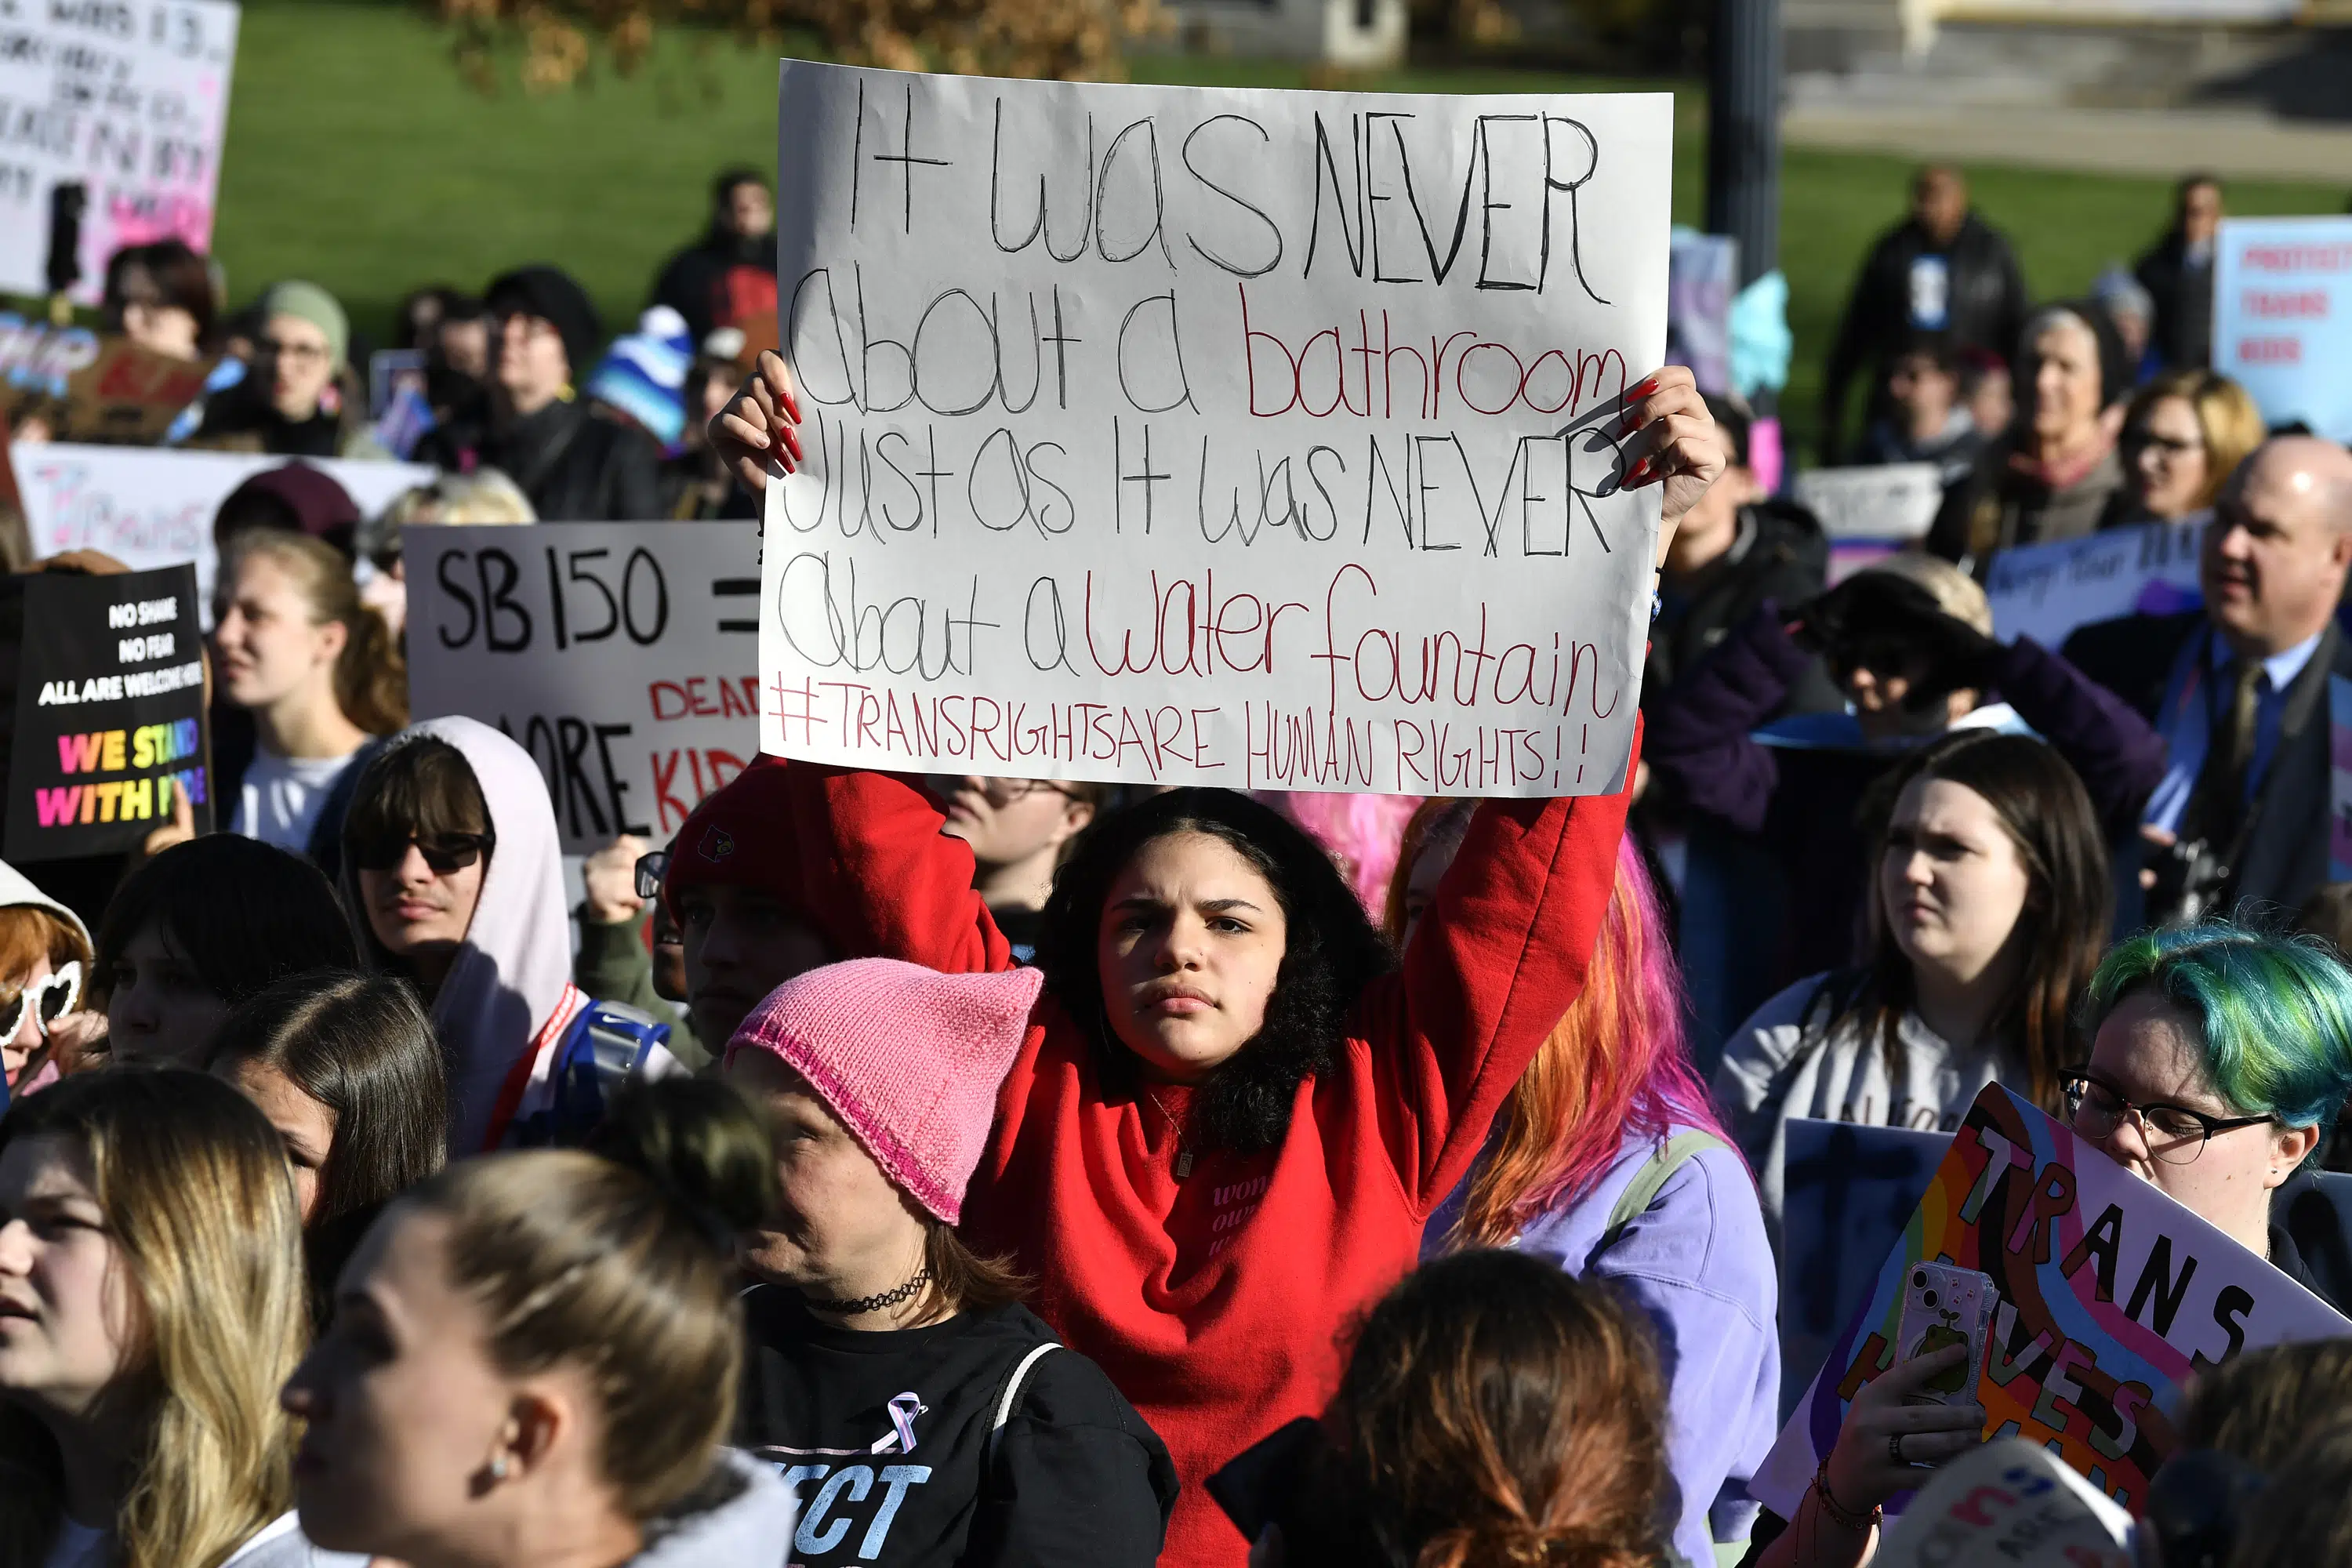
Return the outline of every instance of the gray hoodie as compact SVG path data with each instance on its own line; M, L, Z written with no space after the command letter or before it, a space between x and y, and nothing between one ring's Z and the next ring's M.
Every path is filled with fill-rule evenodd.
M1995 1051L1956 1049L1908 1010L1898 1022L1892 1058L1878 1036L1855 1019L1832 1019L1830 1000L1822 994L1828 975L1815 975L1790 986L1761 1005L1728 1039L1712 1086L1718 1112L1757 1175L1766 1226L1778 1251L1783 1193L1784 1126L1790 1118L1810 1118L1929 1131L1952 1131L1988 1081L2030 1092L2031 1079L2021 1055L2012 1047Z

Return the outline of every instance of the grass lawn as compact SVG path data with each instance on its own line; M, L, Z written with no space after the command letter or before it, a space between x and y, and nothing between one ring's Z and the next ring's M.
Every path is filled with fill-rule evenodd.
M583 279L615 328L632 319L659 258L701 226L708 178L725 163L769 164L774 147L775 61L727 42L668 37L647 68L625 82L607 75L577 90L536 98L512 89L488 99L461 82L449 59L449 37L405 5L311 0L247 0L215 242L238 299L283 276L309 276L341 294L365 331L385 331L395 302L409 289L440 281L478 288L499 268L528 261L556 260ZM1792 150L1785 160L1783 250L1798 347L1787 410L1799 440L1811 425L1819 363L1848 285L1868 241L1901 210L1910 163L1892 158ZM1980 208L2019 241L2030 283L2045 297L2081 290L2108 260L2135 255L2161 224L2168 193L2164 181L1985 167L1973 173ZM1377 89L1462 91L1588 89L1604 84L1498 69L1402 70L1362 81ZM1257 62L1147 58L1134 67L1139 80L1303 86L1302 69ZM1705 111L1700 94L1679 90L1675 212L1696 222L1703 203ZM2246 214L2339 211L2341 188L2231 183L2232 210Z

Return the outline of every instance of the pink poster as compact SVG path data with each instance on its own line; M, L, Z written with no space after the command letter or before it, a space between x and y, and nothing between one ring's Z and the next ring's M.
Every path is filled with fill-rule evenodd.
M99 300L108 259L121 247L173 237L209 252L239 16L238 7L223 0L151 0L102 4L63 0L40 5L0 6L0 101L10 106L9 136L0 150L0 292L48 295L69 258L77 273L68 293L79 304Z

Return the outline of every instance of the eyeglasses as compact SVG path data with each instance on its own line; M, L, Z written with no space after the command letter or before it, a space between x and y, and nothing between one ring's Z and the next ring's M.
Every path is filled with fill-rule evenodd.
M2126 1100L2117 1090L2084 1072L2067 1075L2061 1082L2071 1121L2077 1131L2097 1141L2111 1137L2127 1116L2137 1122L2151 1156L2163 1163L2181 1166L2195 1162L2208 1140L2220 1134L2275 1121L2269 1115L2220 1118L2185 1107L2161 1103L2139 1105Z
M651 900L658 899L671 859L670 852L667 850L655 850L640 857L635 863L635 895L641 900Z
M1074 798L1069 790L1055 781L1008 777L984 776L980 780L980 793L993 805L1003 805L1013 804L1042 791ZM942 796L951 796L965 787L966 775L931 775L929 782L934 793Z
M2174 457L2185 456L2203 450L2203 443L2199 440L2183 440L2158 435L2145 429L2136 429L2126 432L2123 444L2133 449L2155 450Z
M384 871L394 869L405 859L408 849L413 844L434 874L445 876L474 864L494 848L494 836L486 832L471 834L456 833L423 837L394 836L352 845L353 864L360 869Z
M270 338L262 338L256 342L256 353L267 358L279 358L306 363L325 361L329 356L329 351L325 346L307 343L291 343Z
M34 1021L38 1033L45 1038L50 1026L58 1018L73 1010L79 1000L83 978L82 965L77 961L69 961L45 978L27 984L12 1001L0 1005L0 1043L15 1042L28 1015Z

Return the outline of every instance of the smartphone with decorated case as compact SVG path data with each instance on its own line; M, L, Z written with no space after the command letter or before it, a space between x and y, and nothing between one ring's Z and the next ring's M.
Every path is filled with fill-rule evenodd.
M1913 1264L1906 1274L1895 1349L1896 1364L1958 1344L1966 1344L1969 1352L1965 1365L1954 1367L1927 1384L1910 1403L1960 1404L1973 1402L1984 1363L1986 1343L1998 1295L1990 1277L1979 1271L1922 1261Z

